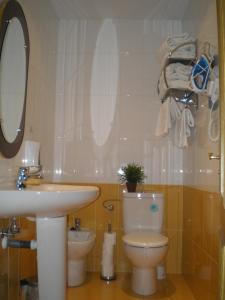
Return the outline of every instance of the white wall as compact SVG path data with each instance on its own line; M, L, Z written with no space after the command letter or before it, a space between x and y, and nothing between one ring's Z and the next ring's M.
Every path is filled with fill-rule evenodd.
M184 151L184 184L197 186L197 187L211 191L219 191L219 161L208 159L208 153L213 152L216 156L219 152L219 142L211 142L208 137L209 110L207 97L200 96L199 99L199 107L196 116L196 121L195 134L190 148ZM204 14L201 18L191 19L196 9L195 4L189 7L188 13L189 17L184 22L184 29L198 38L199 45L202 46L205 41L208 41L218 49L217 42L218 42L217 29L216 1L212 1L204 6Z
M42 0L37 1L21 0L20 2L24 10L28 25L30 40L30 60L28 80L27 106L26 121L25 139L33 139L41 143L41 161L45 170L45 178L47 179L51 177L52 172L47 171L52 170L53 160L52 154L53 150L54 116L56 73L56 52L58 21L51 6L49 5L48 1ZM0 249L0 274L1 280L0 293L4 299L13 299L17 300L19 297L19 252ZM0 158L0 183L9 182L14 182L18 167L20 164L20 152L16 157L12 159L8 159ZM2 227L7 225L7 220L1 218L0 225ZM25 230L22 236L29 238L30 231Z
M184 166L183 162L183 151L174 147L171 137L157 139L154 135L155 126L160 104L156 90L156 86L160 70L157 50L168 34L175 34L186 31L201 38L201 40L209 40L217 44L215 1L210 5L208 0L200 19L196 13L195 1L190 1L185 20L147 19L84 19L74 20L66 19L59 22L49 2L44 0L33 2L21 0L28 21L31 43L31 48L28 89L27 113L25 138L33 139L41 142L41 161L44 167L46 180L53 178L58 181L91 182L118 182L117 171L122 164L132 161L140 162L145 167L146 183L171 184L183 184L183 170L185 174L185 184L198 185L210 185L212 189L218 189L218 162L208 161L207 152L218 152L218 144L209 143L206 130L208 111L203 98L197 113L197 124L193 141L190 146L184 153ZM0 181L12 180L20 161L19 153L16 158L10 160L0 159ZM113 39L107 38L113 35Z
M24 10L28 25L30 40L30 58L28 80L27 105L25 139L32 139L41 142L41 163L43 164L45 171L45 176L47 179L51 176L53 161L52 153L53 149L54 115L56 74L56 53L58 21L50 4L44 0L35 1L21 0L20 2ZM14 159L0 159L0 182L9 181L14 180L17 169L20 164L20 152Z
M160 45L168 34L174 34L182 32L182 25L180 20L90 19L86 20L61 20L57 55L58 59L56 99L56 123L54 161L55 180L82 182L118 182L117 172L121 165L125 163L135 161L143 164L147 177L145 182L164 184L182 184L182 151L174 147L169 138L160 139L154 136L155 127L160 104L156 89L160 68L157 51Z

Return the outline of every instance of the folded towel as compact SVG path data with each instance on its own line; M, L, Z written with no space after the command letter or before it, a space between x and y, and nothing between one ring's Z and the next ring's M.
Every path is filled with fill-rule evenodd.
M189 89L187 90L191 90L190 82L185 80L171 80L167 83L169 84L169 88L179 89L184 90L182 89L186 90Z
M166 75L167 79L175 79L190 80L190 76L192 71L192 66L188 65L186 65L179 63L173 63L166 66Z
M192 43L196 40L187 33L183 33L179 35L169 36L168 37L162 45L160 49L160 51L165 51L165 48L167 51L171 51L173 50L180 45L184 44L185 43Z
M164 56L164 60L169 56L170 57L178 59L191 59L189 60L195 59L196 55L196 48L195 44L186 44L188 45L181 46L175 50L174 51L170 51L169 53L165 54ZM170 54L170 52L171 52L171 56ZM167 54L167 57L166 56Z
M190 82L190 78L192 70L192 66L184 65L180 63L174 63L167 66L165 71L162 71L162 72L159 79L158 86L159 93L160 99L163 99L166 93L169 88L180 89L186 89L191 90L192 88ZM166 76L166 80L165 82L165 78Z
M159 136L158 137L167 135L169 132L170 127L171 129L171 124L170 107L170 101L168 97L161 105L160 108L157 122L155 132L155 136Z
M195 42L195 39L192 37L187 33L184 33L180 35L170 36L168 37L166 41L166 44L169 49L174 49L178 46L182 44L191 42Z
M171 57L179 59L179 58L188 59L194 59L196 56L196 50L195 39L192 37L187 33L184 33L180 35L169 36L161 46L159 50L160 61L164 61L166 58ZM190 44L185 44L188 43Z

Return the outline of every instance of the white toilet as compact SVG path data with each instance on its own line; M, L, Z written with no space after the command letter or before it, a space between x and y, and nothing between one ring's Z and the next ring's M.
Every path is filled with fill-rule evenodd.
M82 229L78 231L74 230L68 230L68 270L67 283L69 287L78 286L84 283L86 276L86 259L87 255L92 249L94 245L96 236L94 232L90 230Z
M130 260L133 266L132 277L132 288L135 293L145 296L153 294L156 292L157 286L156 267L165 259L168 247L168 238L161 234L163 222L164 198L162 193L130 193L124 192L123 197L123 217L124 233L123 240L125 248L125 253Z

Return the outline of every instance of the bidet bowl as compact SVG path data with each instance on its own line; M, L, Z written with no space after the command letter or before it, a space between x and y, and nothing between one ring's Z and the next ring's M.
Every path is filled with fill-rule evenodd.
M91 230L80 229L80 231L70 230L68 232L68 267L67 284L69 287L78 286L84 283L86 279L87 272L86 271L86 259L87 255L93 247L95 242L96 234Z
M95 231L82 229L80 231L70 230L68 232L68 259L71 260L71 259L78 260L85 258L86 255L90 252L94 245L96 236L97 235L93 232Z

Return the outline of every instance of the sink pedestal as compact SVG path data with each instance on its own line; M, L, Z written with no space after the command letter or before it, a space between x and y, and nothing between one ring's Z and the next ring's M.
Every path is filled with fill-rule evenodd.
M66 252L67 254L66 242L67 238L66 233L66 216L61 217L51 218L36 218L37 238L37 242L38 246L37 250L38 272L39 300L66 300Z

